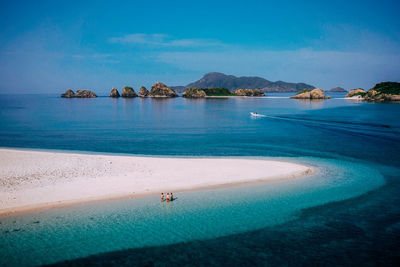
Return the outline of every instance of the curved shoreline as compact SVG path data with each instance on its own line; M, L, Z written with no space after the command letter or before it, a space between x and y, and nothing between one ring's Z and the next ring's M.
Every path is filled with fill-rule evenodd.
M314 168L296 163L270 160L226 158L153 157L123 156L114 155L66 153L43 151L0 149L1 168L0 179L0 216L66 206L89 202L113 200L127 198L137 198L152 195L157 195L161 192L176 192L222 188L245 184L270 182L296 178L314 173Z

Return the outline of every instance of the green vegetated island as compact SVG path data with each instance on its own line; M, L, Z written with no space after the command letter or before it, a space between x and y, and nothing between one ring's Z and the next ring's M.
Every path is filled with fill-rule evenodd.
M360 100L375 101L381 102L388 101L400 101L400 83L396 82L382 82L375 85L374 87L367 91L361 88L354 89L349 91L349 92L346 96L347 98L362 99Z
M145 87L141 86L138 93L131 87L125 86L120 93L116 88L112 88L109 96L114 98L121 97L126 98L141 97L160 98L179 97L178 92L182 93L182 97L189 98L204 98L227 97L258 97L265 96L265 92L297 92L290 98L299 99L329 99L331 96L325 96L325 91L320 88L315 88L314 86L303 83L287 83L282 81L272 82L259 77L238 77L231 75L227 75L220 73L208 73L199 80L184 86L175 86L169 87L162 83L158 82L153 85L150 91ZM400 83L394 82L383 82L377 84L368 91L360 88L350 90L346 96L346 98L379 102L388 101L400 101ZM60 97L69 98L93 98L98 96L90 90L76 90L76 94L73 90L69 89ZM336 87L326 91L331 92L348 92L340 87Z

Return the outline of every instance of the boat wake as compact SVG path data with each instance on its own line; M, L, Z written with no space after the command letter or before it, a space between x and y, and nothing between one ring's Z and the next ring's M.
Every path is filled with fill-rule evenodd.
M295 117L283 116L279 116L263 115L262 117L271 119L280 120L290 121L294 123L300 123L306 126L322 128L327 130L342 131L356 133L360 135L373 137L377 137L381 138L383 136L389 140L398 141L399 131L386 124L380 124L364 122L339 121L333 120L325 120L309 118Z
M264 115L264 117L268 117L268 118L284 120L297 121L307 122L311 123L326 124L330 124L330 125L334 124L338 124L356 126L362 127L379 128L387 128L385 129L392 128L388 125L384 124L368 123L362 122L342 121L329 120L313 119L306 118L300 117L279 116L274 116Z

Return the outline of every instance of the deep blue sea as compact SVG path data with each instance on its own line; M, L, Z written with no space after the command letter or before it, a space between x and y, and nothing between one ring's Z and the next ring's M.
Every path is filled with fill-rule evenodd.
M317 101L288 99L289 94L269 94L266 98L175 99L113 99L106 97L91 99L63 99L55 95L0 95L0 147L103 153L188 157L223 157L270 158L304 163L315 167L318 172L305 178L295 180L210 190L179 193L175 202L161 204L158 198L151 197L100 202L0 217L0 266L24 266L50 264L83 266L87 264L140 266L191 265L326 266L395 266L400 260L400 104L386 103L368 103L344 99L343 93L331 93L332 99ZM257 112L266 116L254 118L248 112Z

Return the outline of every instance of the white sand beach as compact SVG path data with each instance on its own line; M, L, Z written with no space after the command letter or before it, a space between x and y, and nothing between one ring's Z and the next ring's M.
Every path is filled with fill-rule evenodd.
M129 197L138 197L155 193L158 199L160 192L171 192L178 193L179 191L201 189L258 181L268 181L300 177L312 173L311 167L293 163L269 160L222 158L169 158L81 154L4 149L0 149L0 214L5 214L28 211L42 208L53 207L88 201Z

